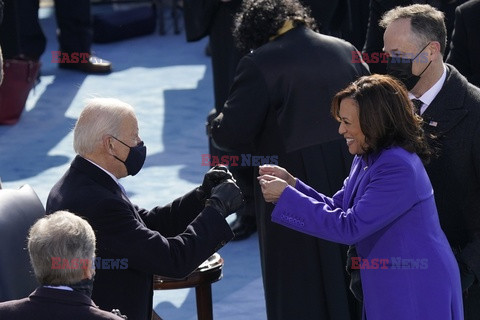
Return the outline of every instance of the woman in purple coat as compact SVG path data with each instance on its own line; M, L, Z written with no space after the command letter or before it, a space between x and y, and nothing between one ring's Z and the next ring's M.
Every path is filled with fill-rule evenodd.
M339 133L345 137L350 153L356 155L349 176L345 181L343 188L331 198L317 192L294 177L281 167L268 165L261 167L259 180L265 200L277 204L271 216L273 221L289 228L327 240L356 246L358 257L351 257L352 269L359 269L363 288L363 318L368 320L441 319L463 320L463 314L459 270L453 254L439 223L432 187L423 165L431 155L421 128L421 118L415 114L405 88L390 76L373 75L360 78L335 96L332 105L332 114L340 122Z

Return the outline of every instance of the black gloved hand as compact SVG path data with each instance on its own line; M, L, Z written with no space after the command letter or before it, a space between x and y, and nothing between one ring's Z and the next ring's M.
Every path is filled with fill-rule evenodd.
M212 123L214 119L218 116L218 113L216 109L214 107L209 113L207 116L206 123L206 132L207 136L211 138L212 134Z
M223 166L215 166L210 169L205 175L202 184L198 189L198 192L201 198L206 199L210 197L212 188L223 182L228 179L235 181L232 175L229 171L227 167Z
M361 280L360 270L353 270L350 274L350 283L349 288L352 293L357 300L361 302L363 301L363 290Z
M361 302L363 301L363 292L361 280L360 269L352 269L352 258L358 257L355 246L351 245L347 252L347 261L346 270L350 277L350 283L349 288L352 293L357 300Z
M460 272L460 276L462 292L466 292L472 286L476 279L475 275L471 269L463 262L459 260L458 259L458 263Z
M240 189L233 180L229 179L216 186L212 189L210 198L206 202L206 206L210 206L212 207L222 214L222 216L226 218L229 215L235 212L239 209L244 206L244 200L243 195Z

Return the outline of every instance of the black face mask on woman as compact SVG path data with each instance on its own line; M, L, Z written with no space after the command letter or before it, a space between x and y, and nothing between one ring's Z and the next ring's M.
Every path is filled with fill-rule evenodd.
M135 176L141 169L145 161L146 157L146 146L144 146L144 142L142 141L132 148L120 140L113 136L112 137L130 149L129 153L125 161L122 160L115 156L114 157L125 165L128 175Z
M406 87L408 91L412 90L419 81L421 76L426 70L432 62L431 60L422 72L418 75L414 75L412 72L413 62L425 49L430 43L429 43L412 59L400 57L393 57L389 56L387 59L387 74L395 77L401 81Z

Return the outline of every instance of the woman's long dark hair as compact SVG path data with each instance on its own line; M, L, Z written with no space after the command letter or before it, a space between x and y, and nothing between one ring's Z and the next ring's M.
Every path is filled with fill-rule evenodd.
M235 18L233 34L236 41L236 45L241 51L246 52L257 48L268 42L271 37L276 35L278 31L287 20L292 20L295 26L301 24L305 25L313 30L317 28L314 20L310 14L310 10L302 6L300 2L296 0L243 0L241 9Z
M340 122L339 111L341 101L346 98L351 98L357 103L359 110L359 120L361 129L365 137L365 141L368 146L364 152L373 153L391 146L399 146L410 152L415 152L426 164L432 155L432 151L427 142L422 126L422 119L414 111L412 103L409 99L407 91L403 84L390 76L374 74L360 78L335 95L332 104L331 113Z

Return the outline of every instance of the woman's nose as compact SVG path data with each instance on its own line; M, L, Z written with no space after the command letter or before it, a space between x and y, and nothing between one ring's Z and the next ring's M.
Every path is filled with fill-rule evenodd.
M343 123L341 123L339 124L338 133L342 135L345 133L345 128Z

